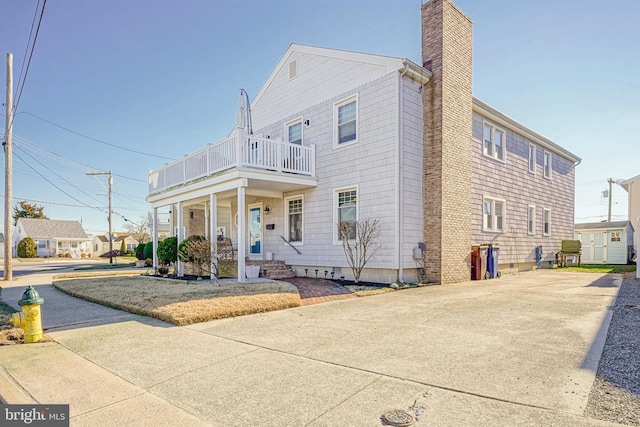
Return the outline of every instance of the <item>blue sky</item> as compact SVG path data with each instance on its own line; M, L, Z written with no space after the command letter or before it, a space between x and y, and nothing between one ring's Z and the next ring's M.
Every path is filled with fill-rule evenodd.
M146 215L147 171L225 137L234 125L240 87L253 98L291 43L296 43L401 57L420 63L420 0L296 0L255 1L187 0L48 0L34 53L14 124L14 197L42 204L49 218L82 220L88 233L101 234L107 230L106 191L85 172L113 170L114 175L114 230L124 228L123 216L135 221ZM474 22L474 96L582 157L576 173L576 218L578 222L606 220L607 200L601 197L608 178L625 179L640 174L640 139L636 128L640 121L640 2L633 0L538 0L459 0L455 2ZM4 68L5 52L14 54L14 78L17 82L38 0L3 0L0 4L0 51ZM627 199L622 187L613 187L613 219L627 219Z

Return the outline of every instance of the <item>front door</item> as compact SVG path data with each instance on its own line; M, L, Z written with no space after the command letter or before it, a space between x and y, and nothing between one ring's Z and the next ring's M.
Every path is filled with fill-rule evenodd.
M262 255L262 227L261 220L262 204L250 205L249 208L249 256L257 257Z

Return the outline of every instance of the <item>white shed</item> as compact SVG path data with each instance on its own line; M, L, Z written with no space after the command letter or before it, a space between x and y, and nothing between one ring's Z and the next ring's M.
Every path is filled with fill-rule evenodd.
M627 264L633 256L633 235L634 231L633 227L629 221L619 221L615 222L606 222L575 224L575 239L582 241L582 255L581 262L585 264Z

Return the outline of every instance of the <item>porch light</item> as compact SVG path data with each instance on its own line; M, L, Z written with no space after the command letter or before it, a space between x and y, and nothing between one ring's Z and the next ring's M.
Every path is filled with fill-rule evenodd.
M265 206L264 209L264 211L265 215L269 214L271 209L269 206Z

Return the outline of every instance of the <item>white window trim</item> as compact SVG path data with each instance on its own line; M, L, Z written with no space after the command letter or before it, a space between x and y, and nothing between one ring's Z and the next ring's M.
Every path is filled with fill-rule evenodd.
M300 146L304 145L304 134L303 117L301 116L297 118L286 123L285 122L284 129L284 134L285 138L284 138L287 143L291 143L289 140L289 127L290 127L298 123L300 123L301 127L301 141Z
M358 94L354 94L339 101L334 103L333 108L333 147L334 149L346 147L358 143L360 135L359 126L360 121L359 112L359 103ZM338 109L342 106L350 103L354 101L356 102L356 137L354 140L340 144L339 142L338 129Z
M483 156L487 157L502 163L506 163L507 151L506 144L507 135L505 130L490 122L486 120L483 120L482 137L481 139L482 143L482 152ZM491 127L491 140L493 155L490 155L486 152L485 147L484 130L485 126ZM494 134L497 131L503 134L502 144L502 148L503 158L499 158L496 154Z
M528 168L529 172L533 174L534 176L536 173L536 160L537 148L535 144L529 144L529 151ZM533 156L533 169L531 162Z
M289 201L292 200L301 199L302 203L302 226L301 224L302 231L302 240L300 241L283 242L283 246L289 246L289 244L296 246L304 246L304 238L305 208L304 195L295 195L295 196L284 197L284 221L287 239L289 235Z
M543 177L547 179L552 179L552 161L553 157L552 153L546 150L544 150L543 161ZM549 173L547 174L545 166L545 162L548 155L549 161Z
M507 209L506 204L506 200L500 198L489 196L483 196L481 208L482 218L482 231L489 233L504 233L507 228L506 223L506 211ZM485 202L486 200L491 201L493 210L495 211L495 202L501 202L503 207L502 212L502 218L503 220L502 229L491 228L487 228L486 225L484 209ZM497 221L497 217L494 212L494 226Z
M360 204L359 202L360 196L359 188L357 185L344 187L333 189L333 219L332 223L333 233L332 231L334 245L342 245L342 241L339 239L337 227L338 221L338 203L339 193L347 191L355 190L357 199L356 204L356 221L360 220L359 219Z
M528 205L527 216L527 234L530 235L535 235L536 229L536 212L535 205ZM529 229L529 222L531 222L532 226L532 230Z
M543 212L542 219L542 236L547 237L551 236L551 224L552 226L551 217L551 209L549 208L543 208L542 211ZM549 232L545 232L545 215L548 211L548 224L549 224L548 228Z

